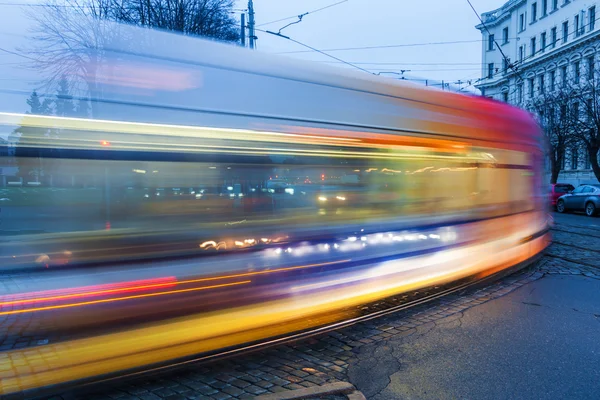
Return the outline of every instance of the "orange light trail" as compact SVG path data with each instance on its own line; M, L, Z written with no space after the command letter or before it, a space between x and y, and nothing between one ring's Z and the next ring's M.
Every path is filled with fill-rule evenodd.
M106 292L113 290L126 290L136 288L150 287L154 285L174 285L177 277L171 276L161 278L141 280L121 282L108 284L95 285L78 287L67 289L62 289L30 292L3 296L2 299L11 299L6 302L0 304L0 305L17 303L21 301L38 300L43 300L55 298L83 295ZM35 297L40 295L45 297Z
M243 281L223 284L194 288L174 290L165 292L142 294L117 298L103 299L77 303L72 303L60 305L41 307L19 310L0 312L0 315L11 315L32 312L43 311L66 308L76 307L96 304L120 301L143 298L173 294L204 290L241 285L251 283L248 279L247 281Z
M34 298L4 302L0 303L0 307L38 302L45 302L89 296L99 296L108 294L125 293L145 290L150 289L172 287L178 284L175 280L170 282L129 287L95 291L61 295L48 297Z
M110 289L102 291L86 292L73 294L39 298L34 298L22 300L18 300L0 303L0 307L18 304L23 304L35 302L46 302L71 298L82 297L93 295L99 295L143 290L149 288L170 287L175 285L179 285L211 281L255 276L273 273L290 271L308 268L313 268L328 265L336 264L350 261L349 258L344 260L284 268L274 270L250 272L246 273L221 276L180 281L175 281L166 283L116 289ZM40 311L61 308L73 307L94 304L105 302L125 300L132 298L139 298L141 297L129 296L128 297L99 300L53 306L39 307L21 310L17 310L0 312L0 315L8 315L20 313ZM144 295L138 295L142 297L148 297L156 295L179 293L195 290L201 290L204 288L193 288L191 289L181 289L177 291L162 292ZM212 287L219 287L219 284Z

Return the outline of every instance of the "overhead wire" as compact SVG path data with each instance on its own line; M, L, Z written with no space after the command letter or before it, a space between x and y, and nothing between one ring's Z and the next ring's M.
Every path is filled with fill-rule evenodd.
M545 47L541 47L534 52L528 55L524 56L522 60L515 61L513 64L517 70L519 66L523 65L530 60L540 54L545 52L550 46L555 46L550 50L554 49L559 42L564 40L564 37L558 37L554 43L548 43ZM508 85L509 89L512 85L513 87L512 91L509 91L509 96L514 94L518 90L518 86L525 80L519 72L518 75L519 81ZM495 72L491 77L487 76L481 78L477 81L483 81L492 79L496 77L501 74L507 74L507 71L503 69L498 69L498 72ZM572 36L580 36L577 31L573 31L568 33L565 37L568 39ZM600 21L600 16L594 20L594 23Z
M293 42L299 45L309 49L312 51L316 52L331 58L337 61L350 66L357 69L370 74L373 74L373 72L351 63L329 54L324 51L320 50L308 45L284 35L279 34L256 28L255 30L262 32L271 34L285 39Z
M311 14L313 14L338 5L350 1L348 0L342 0L335 3L330 4L326 6L310 11L300 14L301 15L305 16ZM263 23L256 25L256 27L258 27L268 25L279 22L281 22L297 18L299 17L299 15L295 15L293 16L287 17Z
M432 42L414 43L400 44L386 45L366 46L354 47L338 48L334 48L324 49L323 51L333 52L336 51L345 51L364 50L379 49L390 48L413 47L423 46L444 45L456 44L473 43L482 42L483 40L480 39L476 40L468 40L452 41ZM300 51L294 51L280 52L275 54L286 54L301 53L305 53L310 52L305 50Z

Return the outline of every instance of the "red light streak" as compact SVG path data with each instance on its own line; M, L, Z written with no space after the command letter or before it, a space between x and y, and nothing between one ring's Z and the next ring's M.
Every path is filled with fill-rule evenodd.
M177 284L176 277L165 277L156 279L142 280L100 285L78 287L71 289L64 289L45 291L31 292L9 296L4 296L1 300L7 300L0 303L0 307L9 305L22 304L40 301L51 301L72 298L117 293L123 293L161 287L171 287Z
M31 312L52 310L56 309L69 308L89 305L105 303L135 299L151 297L197 291L219 288L239 285L251 283L251 280L236 282L216 285L193 288L174 290L170 291L129 296L114 298L96 300L76 303L71 303L59 305L40 307L32 308L21 310L16 310L0 312L0 315L11 315Z
M177 281L175 277L169 277L152 280L127 282L115 284L82 287L72 289L70 294L68 290L60 290L25 293L24 296L28 296L29 298L11 300L0 303L0 308L6 306L39 302L49 302L67 299L78 298L89 296L99 296L118 293L126 293L145 290L172 287L178 285L236 278L240 278L318 267L351 261L349 259L338 261L282 268L274 270L269 270L235 274L214 277L202 278L181 281ZM0 315L8 315L31 312L73 307L139 298L156 296L166 294L181 293L211 288L224 287L242 283L227 283L207 287L184 289L118 298L113 298L66 304L0 312ZM132 283L141 283L146 281L146 284L142 285L133 286ZM30 297L36 294L46 295L46 297ZM57 295L49 296L50 293L58 293ZM243 283L248 283L252 281L243 281ZM116 287L114 286L126 285L123 287ZM158 281L158 283L148 283ZM97 289L91 291L88 289ZM16 295L12 298L20 296Z

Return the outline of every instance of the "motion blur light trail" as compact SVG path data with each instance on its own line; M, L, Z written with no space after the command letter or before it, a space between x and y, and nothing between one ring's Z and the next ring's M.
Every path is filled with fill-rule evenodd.
M339 261L290 267L273 270L258 271L245 273L178 281L173 277L169 277L152 280L132 282L70 289L79 293L60 295L48 297L31 297L36 294L46 294L45 292L25 293L9 297L17 297L24 296L28 299L7 301L0 303L0 315L11 315L24 313L90 305L158 296L175 294L220 288L251 283L250 280L226 283L183 289L164 291L152 293L119 297L111 297L106 299L85 301L81 302L41 307L35 307L17 310L4 311L3 307L31 303L53 302L67 299L127 293L137 291L170 288L180 285L223 280L299 270L309 268L321 267L351 261L349 259ZM88 291L85 289L104 287L114 287L117 286L124 286L124 288ZM138 285L143 282L147 283L161 281L166 283L158 283Z
M99 296L103 295L141 291L151 289L172 287L177 284L175 277L164 277L166 278L153 279L129 282L101 285L55 290L36 292L29 292L0 297L0 308L5 306L41 302L46 302L83 297Z
M478 97L458 95L343 70L299 63L194 38L90 19L74 25L93 34L61 35L66 59L88 60L94 68L65 75L61 95L57 95L42 65L18 69L10 60L0 66L4 82L0 92L0 131L12 135L6 152L0 152L2 217L0 228L0 330L7 342L26 343L31 347L0 353L0 395L44 395L59 388L242 349L324 329L364 317L363 306L400 294L481 279L518 268L539 256L549 241L543 173L544 143L540 129L526 112ZM9 35L0 33L0 48L19 54L19 48L46 48L25 24ZM98 32L110 32L110 47L95 39ZM33 105L49 105L43 113Z
M10 363L25 363L34 373L15 375L12 370L1 375L3 392L8 393L130 369L146 365L159 363L193 354L209 352L243 343L248 343L293 331L310 328L323 324L324 320L330 323L353 316L352 311L342 311L392 295L455 280L497 268L503 268L528 259L546 246L543 240L516 245L514 238L472 246L442 254L435 254L419 262L420 267L415 267L415 258L397 262L391 261L382 265L366 266L354 280L341 277L333 277L323 286L307 285L293 288L294 294L286 299L265 302L253 305L167 321L132 330L8 353ZM500 248L510 249L502 258L497 255Z
M109 303L127 300L140 299L151 297L184 293L189 292L214 289L252 283L249 280L245 281L198 287L185 289L181 289L162 292L144 294L119 297L81 302L41 307L37 307L21 310L4 311L0 312L0 315L11 315L32 312L53 310L65 308L84 306L105 303Z

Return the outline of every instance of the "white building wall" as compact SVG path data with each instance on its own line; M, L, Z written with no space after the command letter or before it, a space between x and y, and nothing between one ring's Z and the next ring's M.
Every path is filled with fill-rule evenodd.
M550 74L555 70L556 86L560 84L560 68L566 65L570 75L573 71L575 63L580 62L580 73L583 79L586 73L586 58L594 57L596 66L600 66L600 0L557 0L557 9L553 8L554 0L547 0L547 8L545 14L542 8L544 0L510 0L500 8L482 15L483 24L477 26L483 37L482 78L477 86L485 96L526 108L529 102L539 94L540 75L544 77L544 85L547 91L550 84ZM565 166L559 177L559 181L577 185L585 183L598 183L586 160L586 152L581 148L576 158L577 163L572 166L573 157L570 150L567 152ZM489 63L498 64L499 71L490 78L487 73ZM488 50L489 31L493 34L497 45L493 50ZM503 53L514 67L502 71ZM595 7L594 29L590 29L590 8ZM563 25L566 21L568 28L567 41L563 44ZM552 45L552 28L556 28L557 42ZM503 28L508 28L508 42L503 41ZM537 5L537 18L533 20L532 4ZM578 15L580 32L575 33L576 17ZM535 38L536 52L532 53L531 38ZM542 48L542 33L546 33L546 47ZM534 85L532 98L529 86L532 78ZM519 48L523 47L523 60L520 60ZM524 20L523 30L520 25L521 14ZM519 94L522 86L522 98Z

